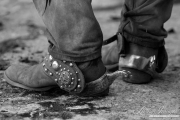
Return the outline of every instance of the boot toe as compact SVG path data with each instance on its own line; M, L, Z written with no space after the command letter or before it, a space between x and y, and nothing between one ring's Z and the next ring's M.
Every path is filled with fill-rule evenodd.
M8 68L4 73L4 78L6 81L8 83L13 86L29 90L38 91L46 91L54 87L57 87L56 83L54 83L54 81L49 80L44 74L43 75L41 70L40 72L40 67L38 67L42 65L38 64L40 65L31 66L23 64L19 64L17 65L13 65Z
M4 73L4 78L6 81L8 83L13 86L20 87L19 84L18 82L17 84L17 74L16 76L17 72L16 74L17 70L15 66L11 66L9 67L8 67Z
M7 78L13 81L17 80L17 76L18 68L20 66L16 65L13 65L9 67L5 70L4 76L6 80Z

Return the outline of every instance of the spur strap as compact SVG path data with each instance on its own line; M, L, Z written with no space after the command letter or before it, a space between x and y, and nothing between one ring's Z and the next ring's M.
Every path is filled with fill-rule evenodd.
M117 74L111 73L107 73L107 71L99 78L91 82L87 83L85 83L85 80L83 75L81 71L77 66L76 63L67 61L62 61L54 59L51 55L48 55L42 64L44 71L44 73L56 82L61 89L66 91L70 93L71 94L75 94L81 96L91 96L102 92L109 88L109 86L113 83L116 78L120 76L124 76L128 77L127 73L123 71L119 71L115 73Z
M77 94L82 92L84 90L85 86L85 82L84 77L82 73L75 63L73 62L66 61L62 61L54 59L51 55L48 55L48 57L46 57L44 63L41 64L43 64L43 68L46 74L58 84L61 89L73 94Z

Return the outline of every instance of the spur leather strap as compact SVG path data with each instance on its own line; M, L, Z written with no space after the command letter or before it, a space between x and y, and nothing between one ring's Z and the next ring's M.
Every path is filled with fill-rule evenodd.
M56 82L61 89L71 93L74 94L80 93L84 90L85 86L85 82L84 77L82 73L74 62L63 61L54 59L51 55L48 55L45 59L45 60L43 64L43 68L46 74L52 79Z
M83 75L81 71L74 62L64 61L54 59L51 55L48 55L45 59L43 63L42 63L45 74L49 76L50 78L56 82L61 89L66 91L70 93L70 94L74 94L82 96L89 96L97 94L102 92L108 88L113 82L116 79L109 79L108 74L107 72L98 79L89 83L86 83Z

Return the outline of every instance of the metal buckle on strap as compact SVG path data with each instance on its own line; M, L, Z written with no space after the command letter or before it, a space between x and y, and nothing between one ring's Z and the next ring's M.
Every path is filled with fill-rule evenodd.
M155 55L148 58L142 57L143 56L131 55L126 55L126 57L120 57L119 62L119 66L122 67L126 67L141 70L139 71L143 71L149 74L153 77L154 77L154 78L158 76L158 74L155 70L157 66L156 63L156 59Z

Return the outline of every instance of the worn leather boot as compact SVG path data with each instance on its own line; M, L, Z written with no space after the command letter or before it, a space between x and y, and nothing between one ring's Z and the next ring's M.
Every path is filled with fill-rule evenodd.
M70 94L74 94L80 96L100 96L107 95L109 91L109 87L112 83L118 76L122 74L122 72L116 72L112 74L108 74L105 67L102 62L101 58L100 58L90 61L82 63L77 63L65 61L58 60L53 58L51 55L47 55L47 56L43 62L37 65L31 66L22 64L14 65L11 66L5 71L4 76L6 81L10 84L14 86L30 90L41 91L45 91L58 86L60 87L60 89L64 90L70 93Z
M123 46L125 53L124 55L120 54L118 46L121 46L122 48L122 45L117 45L117 42L113 42L112 44L103 46L102 51L102 58L103 62L107 67L109 71L113 71L118 70L116 69L122 70L129 74L129 78L123 79L125 81L131 83L138 84L147 83L149 82L154 78L158 77L158 73L159 73L163 72L167 65L168 61L167 53L164 47L165 46L160 47L159 49L155 49L141 46L133 43L127 42L125 45L124 42L120 42L124 44ZM122 38L123 37L118 37L115 39L121 39L121 40L118 41L122 41ZM103 42L106 44L108 41Z
M117 44L117 42L112 42L112 43L108 45L104 45L102 48L102 60L106 67L108 71L112 72L118 70L119 66L118 67L119 58L119 54Z

